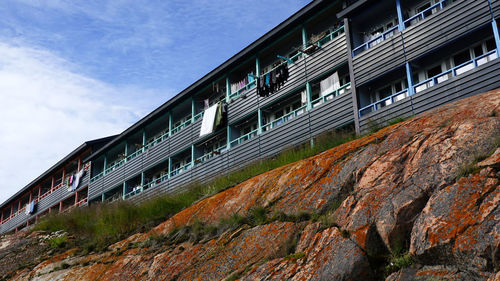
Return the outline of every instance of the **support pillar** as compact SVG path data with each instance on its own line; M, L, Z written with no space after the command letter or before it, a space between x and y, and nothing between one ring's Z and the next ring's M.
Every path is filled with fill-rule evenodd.
M59 213L63 212L62 211L63 206L63 202L61 202L63 201L59 202Z
M41 196L41 186L39 186L38 189L38 198L42 197Z
M227 125L227 144L226 148L228 151L231 147L231 129L229 125Z
M195 119L194 120L195 116L195 102L193 97L191 97L191 111L192 109L191 123L194 123Z
M143 152L145 151L146 141L147 141L146 136L146 132L143 128L142 137L142 148Z
M497 56L500 57L500 38L498 26L496 21L493 17L492 22L492 27L494 36L497 49Z
M1 213L0 224L3 224L4 216L4 214L3 209Z
M263 132L262 127L262 111L259 107L258 110L258 134L261 134Z
M398 19L398 28L400 32L405 29L404 22L403 14L402 11L401 2L400 0L396 0L396 4Z
M77 171L80 171L81 169L82 163L81 158L78 158L78 166Z
M312 92L310 82L307 82L306 84L306 88L307 104L307 109L308 111L312 109Z
M172 159L170 156L168 159L168 178L172 177L171 176L172 170ZM144 172L143 174L143 179L144 177Z
M52 176L51 181L51 193L53 191L55 180L54 176Z
M408 86L408 92L409 96L412 96L414 93L413 82L413 78L411 68L409 62L406 62L406 71Z
M105 194L103 193L102 192L101 197L102 202L106 201L105 200Z
M128 143L129 142L125 141L125 146L124 153L125 157L124 159L125 163L127 161L128 151Z
M63 168L62 171L62 180L61 178L62 184L64 184L64 181L66 174L65 168Z
M230 82L229 77L226 77L226 103L229 103L231 92L230 86Z
M77 205L79 201L78 200L78 192L79 191L75 192L75 207Z
M307 48L307 40L308 42L307 32L305 26L302 26L302 37L303 49Z
M106 173L107 165L107 158L105 154L104 156L104 160L103 175L107 174Z
M194 144L192 144L191 147L191 167L194 167L195 159L195 155Z
M122 195L122 199L125 200L126 190L126 182L123 183Z
M172 134L172 132L173 120L172 114L170 111L169 114L169 138Z

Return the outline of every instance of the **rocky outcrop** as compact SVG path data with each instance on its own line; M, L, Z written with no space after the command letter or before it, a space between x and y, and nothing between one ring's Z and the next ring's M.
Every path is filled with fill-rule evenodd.
M34 267L0 268L0 274L19 280L236 280L411 280L499 280L500 258L500 187L500 89L449 104L307 159L270 171L201 201L175 215L149 232L134 235L110 247L107 252L82 256L75 250L45 260ZM200 239L180 239L187 226L199 224L216 228L221 220L235 214L243 216L257 208L265 208L269 220L262 224L242 224L206 235ZM0 249L0 256L10 248Z

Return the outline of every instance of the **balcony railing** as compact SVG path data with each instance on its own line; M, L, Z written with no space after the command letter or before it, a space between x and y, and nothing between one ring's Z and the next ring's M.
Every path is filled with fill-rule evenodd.
M404 26L405 28L415 24L434 14L443 9L447 6L453 2L454 1L448 0L443 0L433 5L419 13L415 15L404 21Z
M344 26L341 26L322 38L317 41L316 44L318 44L318 47L320 47L331 41L335 38L344 33Z
M471 60L461 64L451 69L441 73L426 80L419 83L414 86L414 92L417 93L434 86L438 84L448 80L450 78L464 73L488 62L498 58L497 50L493 50L489 52Z
M229 96L230 99L236 99L243 95L249 90L256 86L256 80L252 80L254 81L249 82L233 93L232 92Z
M287 121L291 120L300 115L305 113L307 108L307 106L305 105L281 117L266 124L262 127L263 131L267 131L287 122Z
M203 163L212 158L216 155L220 155L220 153L226 150L227 146L225 145L224 145L220 147L211 152L207 153L200 157L195 160L195 164L199 164Z
M408 93L408 89L405 89L392 95L384 98L376 102L364 107L359 110L359 115L360 117L369 113L377 110L384 107L401 100L409 96Z
M319 106L329 100L333 99L333 98L341 95L348 91L350 89L351 83L346 83L346 84L335 90L312 101L311 104L312 108L315 108Z
M353 57L370 48L393 36L396 32L398 28L398 26L394 26L383 33L357 47L352 51L352 55Z
M170 177L172 177L179 174L192 168L192 163L189 163L185 165L172 171L171 173L170 171Z
M251 139L256 136L258 135L258 129L256 129L230 142L231 147L241 144L241 143Z
M489 52L471 60L461 64L451 69L434 76L413 86L414 93L418 93L436 85L446 81L451 78L462 74L486 63L490 61L494 60L498 58L498 50L493 50ZM360 117L374 111L398 101L399 101L409 96L408 88L397 93L371 104L364 107L359 110L359 115Z
M184 122L172 129L172 133L171 133L172 135L178 132L184 128L191 124L191 118L188 119L188 120Z

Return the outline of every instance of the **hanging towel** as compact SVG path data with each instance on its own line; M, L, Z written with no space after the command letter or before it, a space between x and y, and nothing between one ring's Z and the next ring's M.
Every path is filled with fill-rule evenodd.
M323 96L327 95L340 88L340 84L339 79L338 72L334 72L332 75L325 79L320 82L320 95Z
M205 110L200 131L200 137L211 133L214 131L214 127L217 110L220 104L216 104L212 106Z
M25 214L28 215L30 214L30 204L28 204L30 203L26 204L25 209Z

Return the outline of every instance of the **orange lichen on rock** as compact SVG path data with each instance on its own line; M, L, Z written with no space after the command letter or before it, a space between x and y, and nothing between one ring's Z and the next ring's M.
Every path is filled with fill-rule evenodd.
M222 280L235 274L246 280L370 280L380 278L380 267L390 265L390 261L373 261L374 257L385 257L408 250L417 263L390 275L386 280L417 280L421 277L441 277L453 280L498 280L500 237L500 166L500 149L497 141L500 134L500 90L495 90L431 110L411 119L383 129L375 133L336 147L309 158L262 174L200 201L173 216L147 233L139 233L113 245L107 252L81 257L66 253L41 262L30 271L26 270L13 273L15 280L114 280ZM163 244L159 242L154 246L148 246L148 241L158 235L168 235L175 229L199 221L216 226L220 220L235 214L246 215L251 209L264 207L270 215L279 211L292 216L301 212L322 215L317 222L272 222L257 226L241 225L200 242L185 241L179 244ZM490 154L488 158L474 165L479 156Z

